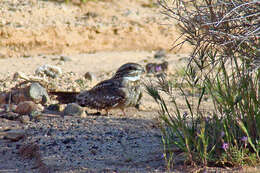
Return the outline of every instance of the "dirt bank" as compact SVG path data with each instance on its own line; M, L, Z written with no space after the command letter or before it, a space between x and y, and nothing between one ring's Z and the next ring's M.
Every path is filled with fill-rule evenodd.
M64 54L87 53L92 53L98 51L118 51L141 50L156 50L161 48L169 51L172 46L173 41L179 36L176 30L175 23L166 16L160 13L161 9L154 1L145 0L141 1L134 1L130 0L118 1L113 0L105 1L89 1L83 4L71 3L67 4L62 2L52 1L22 0L2 0L0 4L0 57L27 56L43 54ZM180 53L186 53L191 51L187 44L180 51ZM172 50L173 54L177 50Z

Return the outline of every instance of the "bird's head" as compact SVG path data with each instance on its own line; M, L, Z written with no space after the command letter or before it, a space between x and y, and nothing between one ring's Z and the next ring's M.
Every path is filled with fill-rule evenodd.
M123 65L118 69L113 77L114 78L123 78L129 81L136 81L140 80L142 74L145 72L143 67L140 65L136 63L127 63Z

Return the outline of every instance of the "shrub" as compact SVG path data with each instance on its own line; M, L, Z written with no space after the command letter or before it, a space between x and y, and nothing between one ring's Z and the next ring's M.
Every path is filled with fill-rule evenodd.
M178 0L169 1L165 0L158 1L163 8L163 13L177 20L179 29L182 36L182 41L175 46L181 46L186 42L190 43L194 48L190 58L190 62L187 67L185 79L192 89L200 91L200 95L198 99L190 99L182 88L182 86L179 86L180 91L185 97L188 112L183 112L178 104L174 93L173 82L163 77L158 79L157 84L147 84L146 88L148 92L160 106L160 115L162 122L161 128L163 133L164 155L169 168L173 166L176 160L184 156L185 164L209 166L215 165L222 166L230 166L253 165L259 164L260 160L260 89L260 63L259 48L260 44L259 39L260 28L259 23L259 2L255 0L249 0L245 1L235 0L231 1L225 0L196 0L190 1ZM211 111L210 115L206 115L201 106L205 94L210 96L214 106ZM169 105L162 96L161 92L167 93L174 108L174 112L169 112ZM176 146L179 152L172 149Z

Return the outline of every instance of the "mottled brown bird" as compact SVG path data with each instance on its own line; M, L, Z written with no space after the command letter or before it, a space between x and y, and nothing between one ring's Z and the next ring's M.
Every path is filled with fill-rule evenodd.
M108 115L108 111L111 109L117 108L121 109L124 115L126 115L124 109L127 107L131 107L136 106L139 102L142 96L140 86L140 82L141 76L144 72L144 68L140 65L135 63L128 63L123 65L118 69L113 77L107 80L103 81L99 83L90 90L84 91L77 95L76 100L77 103L82 106L87 107L94 109L100 110L105 109L106 111L106 115Z

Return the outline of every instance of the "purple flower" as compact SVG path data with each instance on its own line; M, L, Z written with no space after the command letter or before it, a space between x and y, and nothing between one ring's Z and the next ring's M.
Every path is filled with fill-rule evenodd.
M184 112L183 117L185 120L188 115L188 113L186 112Z
M160 65L156 66L156 72L160 72L162 69Z
M224 137L225 134L223 130L221 133L221 137Z
M229 144L227 143L223 143L222 147L225 151L229 148Z
M209 116L208 118L207 116L205 119L206 122L209 122L210 120Z
M248 139L248 137L244 136L241 138L241 142L242 141L246 143Z
M244 142L244 146L246 149L247 145L248 137L247 136L243 136L241 139L242 142Z

